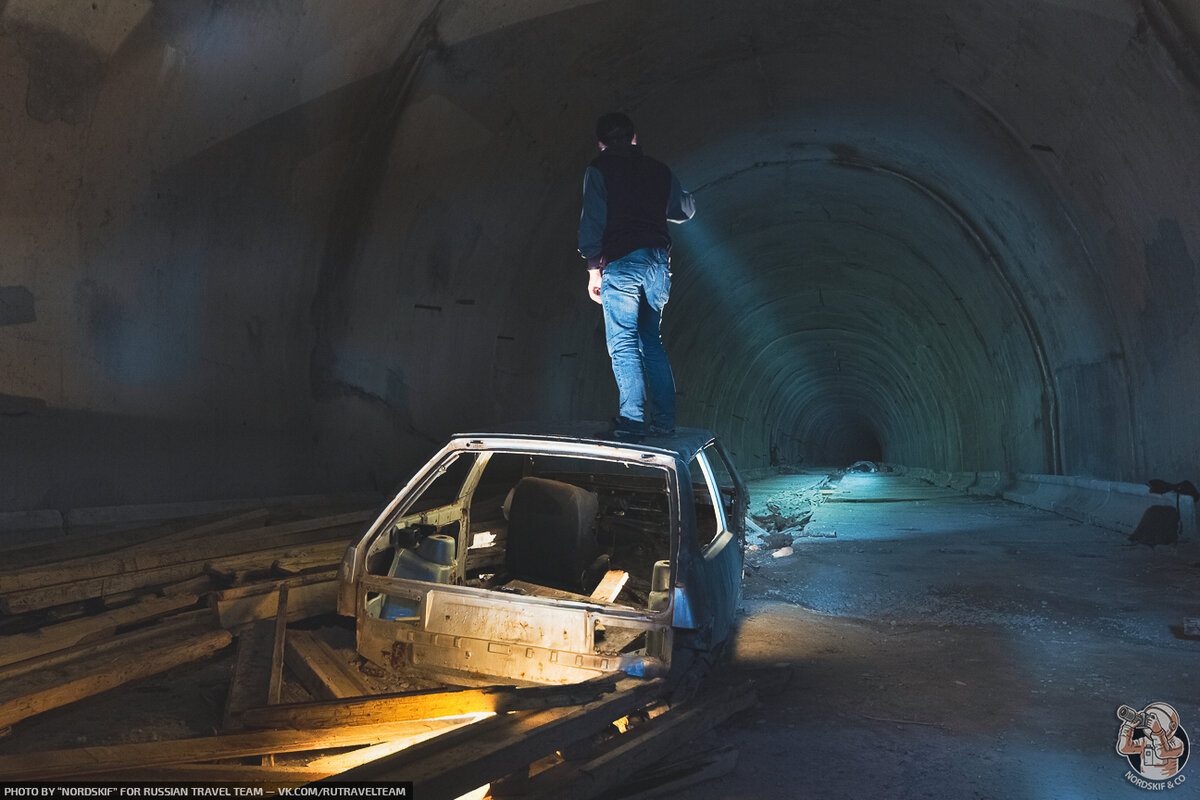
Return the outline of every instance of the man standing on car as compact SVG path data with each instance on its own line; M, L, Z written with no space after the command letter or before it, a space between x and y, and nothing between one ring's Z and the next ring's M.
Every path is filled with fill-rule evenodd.
M694 215L694 200L666 165L642 153L632 121L624 113L614 112L601 115L595 128L601 154L588 166L584 176L583 204L578 233L579 252L588 261L588 297L603 306L607 344L620 397L619 414L615 421L614 437L633 438L675 432L675 387L672 372L661 341L660 324L670 288L670 239L667 221L684 222ZM644 409L648 394L653 416L647 420Z

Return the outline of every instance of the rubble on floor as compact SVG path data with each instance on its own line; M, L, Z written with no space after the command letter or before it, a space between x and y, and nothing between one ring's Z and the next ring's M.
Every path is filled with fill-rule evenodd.
M766 513L751 513L747 519L747 528L751 543L757 537L757 546L764 550L777 552L783 548L790 548L797 538L836 538L836 532L823 530L811 530L807 527L816 509L838 491L834 485L841 475L835 474L821 478L808 485L779 491L768 497L762 507Z

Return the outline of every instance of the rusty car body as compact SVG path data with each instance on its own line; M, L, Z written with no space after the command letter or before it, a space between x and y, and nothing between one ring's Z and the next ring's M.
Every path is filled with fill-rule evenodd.
M693 428L633 443L613 440L602 423L573 423L550 429L454 436L386 506L366 533L348 547L339 575L338 612L356 619L358 652L386 669L461 685L574 683L615 671L644 676L667 674L675 661L715 651L730 635L741 592L748 495L730 459L711 433Z

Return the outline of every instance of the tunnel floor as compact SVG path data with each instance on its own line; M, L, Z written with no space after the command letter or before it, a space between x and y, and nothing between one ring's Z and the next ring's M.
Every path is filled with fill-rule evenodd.
M720 738L740 752L735 772L690 792L694 798L824 797L1039 798L1138 796L1142 791L1126 781L1129 763L1115 751L1121 703L1141 708L1158 700L1175 706L1185 731L1200 731L1200 697L1196 691L1200 642L1178 638L1185 618L1200 617L1200 551L1193 536L1173 547L1132 546L1124 535L1001 500L962 495L908 477L848 474L816 509L791 555L778 558L762 549L748 553L742 619L724 679L737 680L744 674L774 674L758 708L733 720ZM813 488L829 472L815 472L752 482L753 513L763 513L766 500ZM1180 773L1196 772L1196 759Z

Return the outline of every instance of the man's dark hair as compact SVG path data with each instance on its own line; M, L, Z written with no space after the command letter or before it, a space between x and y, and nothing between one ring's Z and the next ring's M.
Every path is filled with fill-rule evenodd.
M636 133L633 123L626 114L619 112L610 112L601 116L596 123L596 139L607 146L630 144Z

